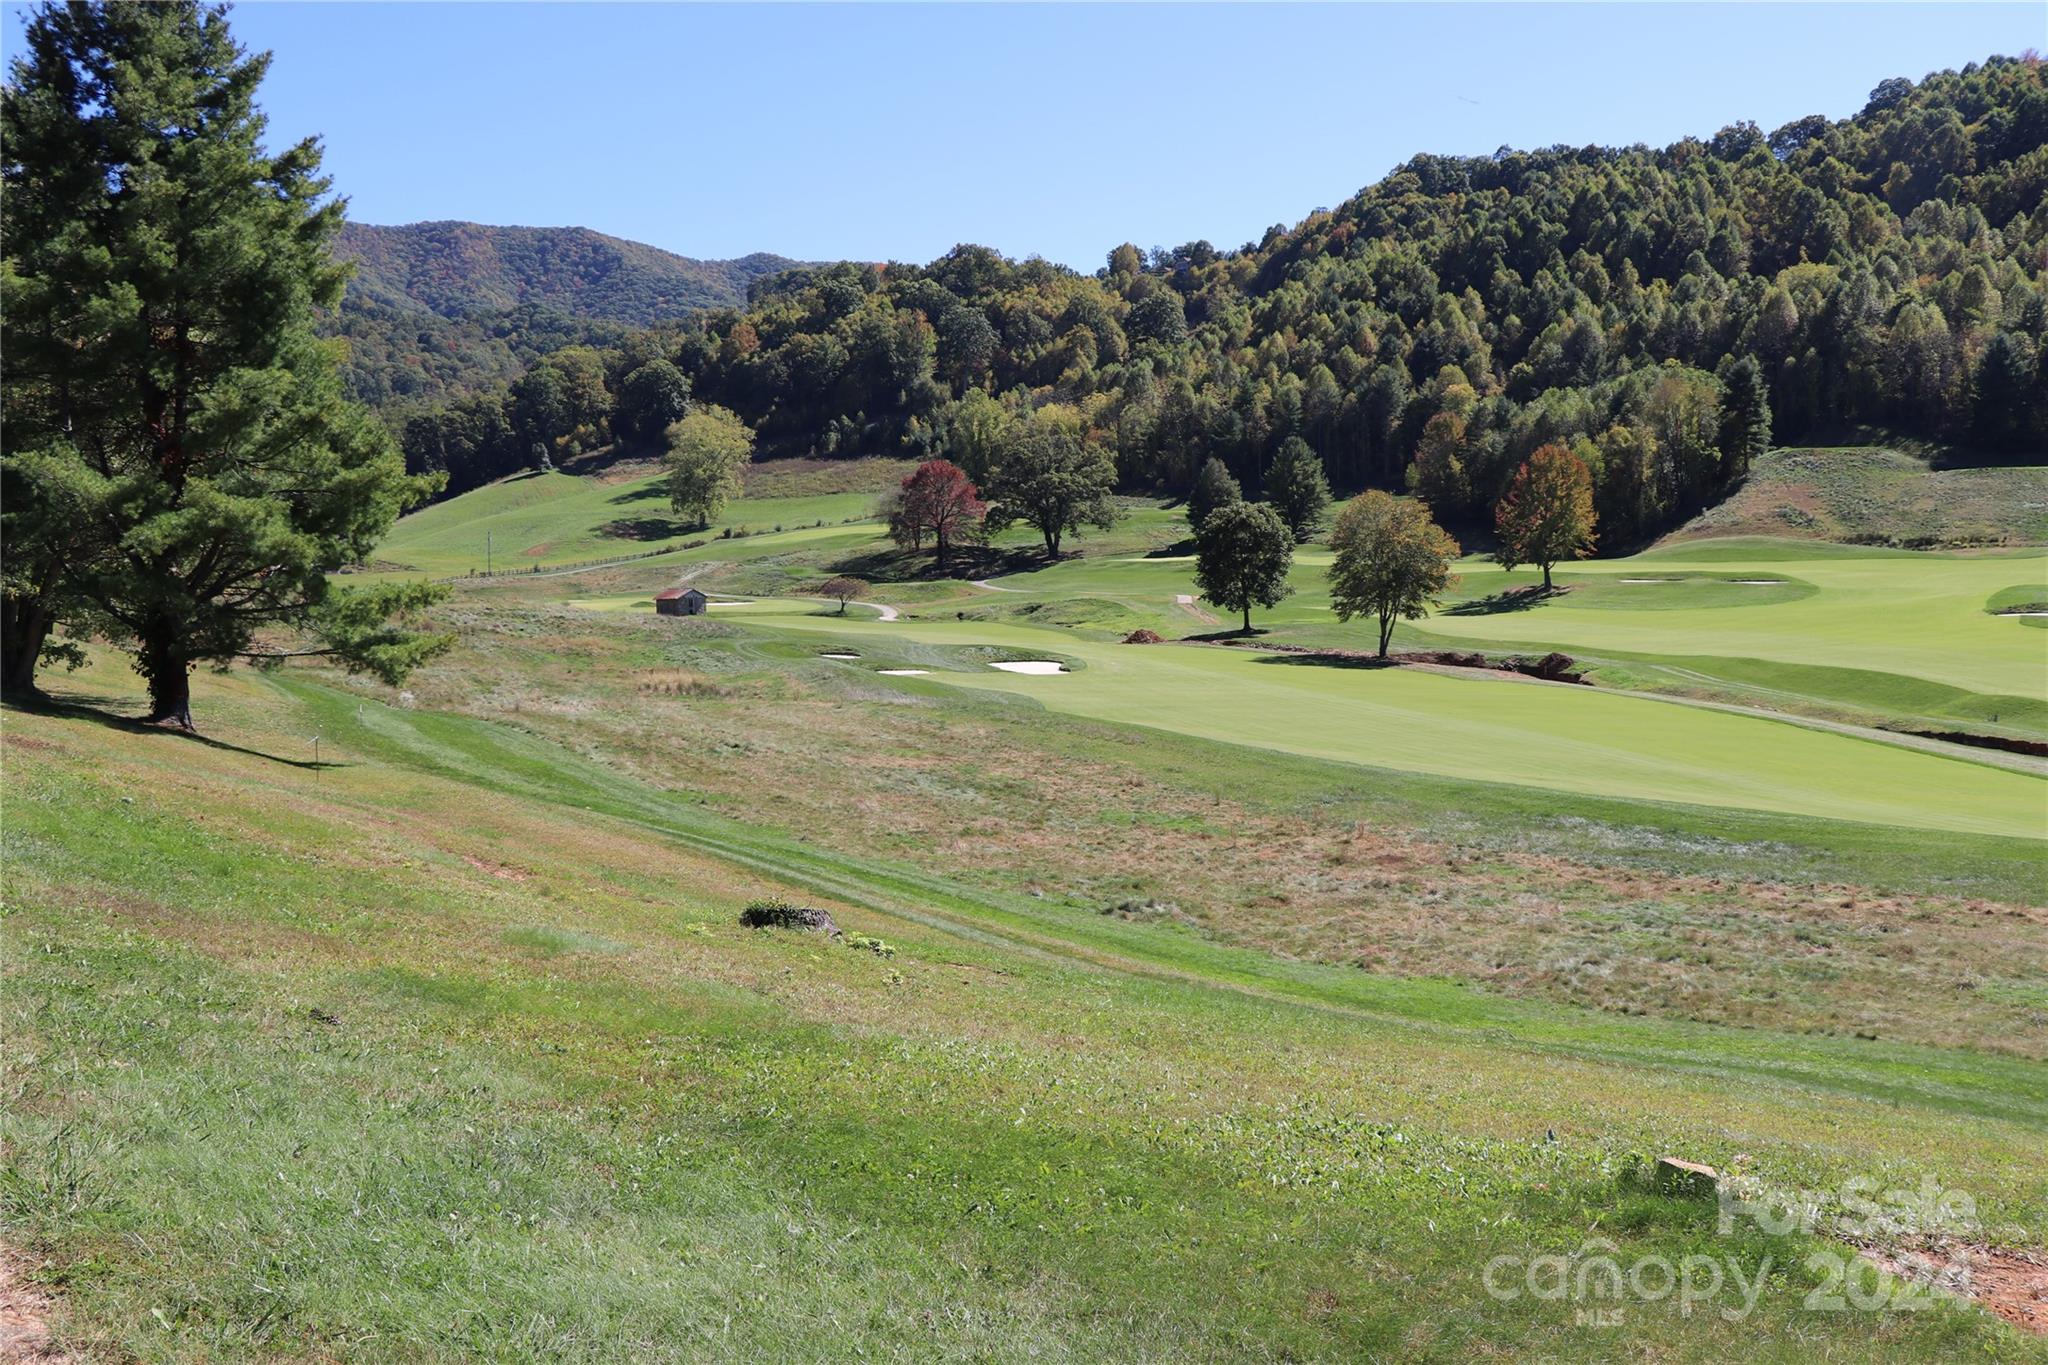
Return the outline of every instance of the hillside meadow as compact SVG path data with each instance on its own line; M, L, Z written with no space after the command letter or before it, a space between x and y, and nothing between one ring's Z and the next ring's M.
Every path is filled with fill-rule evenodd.
M2041 1358L2038 1342L1955 1299L1900 1311L1809 1312L1835 1265L1884 1303L1905 1292L1830 1232L1848 1180L1967 1190L1991 1247L2040 1246L2048 1002L2028 965L2048 951L2041 763L1877 730L1890 706L1936 694L1984 712L2040 690L2023 647L2042 636L1986 605L2041 572L2039 550L1908 554L1783 539L1696 541L1562 571L1563 592L1524 609L1492 609L1520 582L1472 559L1447 609L1400 632L1396 645L1583 652L1597 687L1285 653L1363 644L1322 609L1323 547L1297 555L1296 592L1248 643L1121 644L1129 628L1217 636L1192 586L1179 509L1131 500L1124 523L1049 566L1012 532L942 576L890 549L867 514L892 467L760 466L729 537L603 569L464 582L435 615L461 642L398 691L308 666L199 679L200 741L127 729L141 694L119 655L98 648L48 712L8 712L6 861L7 1226L58 1296L58 1340L107 1356L1028 1357L1569 1358ZM554 565L618 552L617 502L651 477L537 476L464 495L402 522L376 563L449 566L485 525ZM1560 1300L1490 1292L1487 1267L1595 1247L1629 1265L1704 1257L1758 1291L1626 1302L1623 1331ZM1812 1232L1717 1231L1715 1205L1657 1191L1649 1163L1675 1153L1822 1200ZM775 897L830 909L846 940L739 927L743 906ZM656 619L651 592L683 578L715 594L708 618ZM897 575L841 615L815 584L846 567ZM1755 713L1773 669L1794 674L1816 704ZM1699 696L1649 696L1642 682L1686 675ZM1068 671L1030 677L993 663L1057 659ZM1999 724L2037 733L2039 713L2010 707Z

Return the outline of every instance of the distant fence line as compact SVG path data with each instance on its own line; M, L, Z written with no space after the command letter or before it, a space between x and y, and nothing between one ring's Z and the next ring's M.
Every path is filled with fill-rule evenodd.
M434 579L435 583L449 584L472 581L504 579L572 573L626 563L702 547L714 537L701 537L619 556L547 566L532 565L525 569L496 571L476 571ZM741 526L724 528L715 539L732 540L772 533ZM841 518L837 525L857 525L873 519L869 517ZM820 518L808 528L800 525L794 529L822 529L827 523ZM785 530L782 524L775 524L772 534Z
M546 565L534 564L525 569L481 571L473 570L466 574L443 577L431 581L446 584L483 580L492 580L563 574L617 565L700 547L708 542L702 539L671 544L633 553L564 564Z

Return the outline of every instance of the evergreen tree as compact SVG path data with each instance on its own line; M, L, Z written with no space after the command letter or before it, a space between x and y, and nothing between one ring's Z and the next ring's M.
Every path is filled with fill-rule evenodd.
M1755 460L1768 449L1771 435L1771 415L1765 383L1759 366L1754 356L1745 356L1730 368L1720 403L1719 444L1722 459L1721 472L1724 481L1733 482L1746 477Z
M1241 487L1220 459L1211 458L1202 466L1186 501L1184 510L1190 526L1198 532L1209 514L1218 508L1243 502Z
M1986 449L2002 451L2018 448L2025 443L2045 400L2036 384L2034 356L2025 338L2001 331L1991 339L1978 365L1972 383L1972 435Z
M1304 439L1290 436L1283 444L1266 480L1272 504L1287 524L1297 544L1308 540L1323 526L1330 500L1330 494L1322 463Z
M1295 539L1278 512L1266 503L1250 504L1239 501L1219 508L1203 522L1197 541L1196 583L1205 599L1226 609L1242 611L1244 633L1251 633L1250 610L1254 604L1271 608L1293 592L1287 578Z
M272 156L260 145L265 123L253 100L269 59L245 54L230 37L224 7L180 4L82 4L41 9L28 25L0 109L6 205L0 248L5 261L6 459L10 489L36 489L21 508L9 505L9 538L56 556L59 567L33 576L57 587L40 599L68 621L129 642L150 691L150 720L190 730L189 673L194 662L320 651L391 678L446 643L386 626L384 612L425 605L430 589L389 589L350 598L329 587L329 573L368 554L403 507L430 487L411 478L383 426L342 397L334 347L315 338L315 309L338 303L346 274L327 249L342 219L310 139ZM15 610L19 588L36 589L9 566L8 663L17 677L36 623ZM327 631L317 651L259 643L257 633L275 625Z

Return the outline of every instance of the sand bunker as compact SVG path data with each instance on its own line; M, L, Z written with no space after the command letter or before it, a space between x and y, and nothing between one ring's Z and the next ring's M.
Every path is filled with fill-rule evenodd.
M1066 671L1063 665L1056 661L1041 660L1015 661L994 662L990 666L996 669L1013 673L1041 675L1062 673Z
M876 672L883 676L928 676L929 670L921 669L881 669Z
M857 660L860 656L854 653L840 652L822 652L818 657L828 659L846 661Z

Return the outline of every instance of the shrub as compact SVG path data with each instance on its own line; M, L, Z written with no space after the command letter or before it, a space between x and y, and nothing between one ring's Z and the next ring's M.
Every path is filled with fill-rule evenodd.
M843 936L841 941L846 947L859 950L865 950L885 959L892 958L896 952L895 948L879 938L856 933Z

